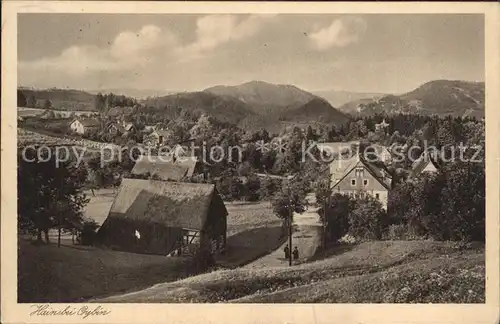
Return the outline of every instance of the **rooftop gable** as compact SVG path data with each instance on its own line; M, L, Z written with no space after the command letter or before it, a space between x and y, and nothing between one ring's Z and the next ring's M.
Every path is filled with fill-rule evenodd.
M183 228L197 230L203 230L208 216L210 207L213 199L220 199L213 184L205 184L133 179L123 179L120 188L109 213L109 217L120 218L134 221L158 223L170 227ZM221 216L227 216L227 211L223 209Z

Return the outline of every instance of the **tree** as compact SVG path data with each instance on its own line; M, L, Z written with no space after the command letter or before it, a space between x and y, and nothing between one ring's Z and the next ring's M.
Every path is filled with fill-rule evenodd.
M291 220L289 219L290 213L290 209L295 212L300 213L304 212L306 208L307 204L305 200L305 192L297 183L292 180L287 180L282 186L280 190L275 194L271 202L273 210L277 217L281 219L285 222Z
M17 90L17 106L20 107L27 107L27 99L23 92L19 90Z
M253 174L249 174L245 187L246 200L249 201L255 201L259 200L260 196L260 191L261 183L260 178Z
M27 102L27 107L34 108L38 107L37 106L37 101L34 95L30 95L29 97L28 95Z
M50 159L43 156L38 157L34 151L27 151L24 159L20 153L18 157L18 225L20 229L35 232L39 241L42 241L42 232L45 232L45 240L49 242L48 232L50 228L59 227L59 232L64 228L73 228L82 222L83 216L83 208L88 201L83 191L83 187L86 177L86 170L82 167L76 167L71 160L67 162L56 161L54 152L51 152Z
M448 166L445 175L445 183L440 199L441 203L441 213L434 219L428 222L428 231L437 239L445 239L468 241L484 241L485 237L485 171L483 166L479 163L457 162ZM437 221L445 223L446 228L441 228L434 226Z
M358 199L353 210L349 218L349 233L355 237L361 239L380 239L383 233L388 225L387 216L379 201L367 194L364 198Z
M103 114L105 113L105 107L106 103L105 101L105 97L99 92L94 98L94 109L100 113Z
M349 217L355 206L355 201L347 195L336 193L330 198L326 207L326 213L323 206L320 208L319 213L321 220L324 221L324 217L326 214L326 240L330 242L335 242L349 232Z
M281 180L279 179L275 179L269 177L269 176L262 179L260 184L259 193L260 199L267 199L272 197L281 186Z
M52 107L52 102L48 99L47 98L44 102L43 107L45 109L51 109Z

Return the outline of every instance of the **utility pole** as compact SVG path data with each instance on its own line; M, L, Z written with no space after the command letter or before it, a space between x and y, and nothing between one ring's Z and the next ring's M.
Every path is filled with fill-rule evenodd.
M60 210L55 209L58 214L58 245L57 243L58 249L61 245L61 235L62 215L62 203L63 193L62 191L64 187L63 186L63 178L61 177L60 185L59 202L56 202L56 206L60 206Z
M293 252L292 245L292 229L293 217L292 202L292 198L290 195L289 200L289 215L288 219L289 219L288 223L288 227L289 245L289 266L292 266L292 250ZM290 193L291 195L291 190Z
M322 245L324 250L326 244L327 222L327 208L329 205L331 193L330 189L331 183L331 176L328 172L327 178L328 177L327 185L326 196L324 199L323 214L323 240Z

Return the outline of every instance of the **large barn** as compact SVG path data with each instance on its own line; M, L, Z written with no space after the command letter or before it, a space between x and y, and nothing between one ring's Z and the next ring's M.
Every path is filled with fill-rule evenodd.
M165 255L173 254L180 255L192 255L198 248L209 249L215 254L223 252L226 244L227 220L227 211L221 198L213 184L206 184L160 181L136 179L123 179L117 195L106 219L97 233L97 237L100 244L122 251L141 253Z

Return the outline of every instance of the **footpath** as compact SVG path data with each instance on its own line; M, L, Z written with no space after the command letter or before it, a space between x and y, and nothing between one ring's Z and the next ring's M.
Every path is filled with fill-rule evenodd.
M292 235L292 244L291 251L296 245L299 252L299 258L296 263L301 263L306 261L314 255L321 243L322 231L322 225L318 211L319 208L315 207L309 207L303 214L294 213L293 218L294 231ZM244 268L251 268L274 267L288 266L288 259L285 258L284 249L288 242L288 241L271 253L244 266ZM313 194L308 194L307 199L310 206L315 205L315 198Z

